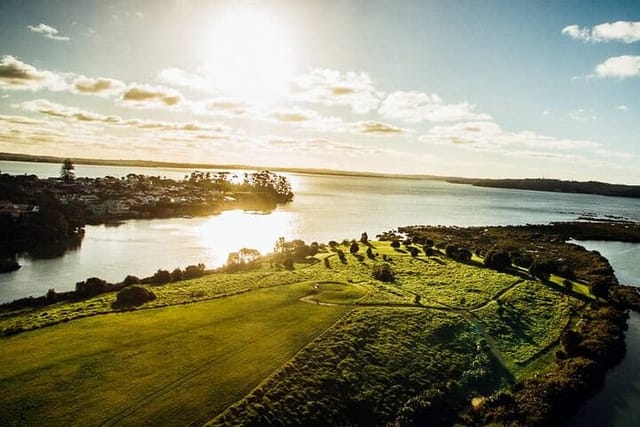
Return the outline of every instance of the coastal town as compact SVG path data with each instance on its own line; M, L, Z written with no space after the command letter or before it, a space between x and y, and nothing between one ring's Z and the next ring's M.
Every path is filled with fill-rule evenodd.
M290 202L293 198L293 193L286 177L267 171L238 174L223 172L216 173L195 171L180 180L131 173L123 177L108 176L97 178L75 177L73 165L69 160L62 164L60 176L42 179L34 175L18 175L0 174L0 239L3 257L11 257L17 253L45 244L58 244L70 238L81 236L85 225L117 222L129 219L184 217L215 214L230 209L241 209L263 211L273 210L277 205Z

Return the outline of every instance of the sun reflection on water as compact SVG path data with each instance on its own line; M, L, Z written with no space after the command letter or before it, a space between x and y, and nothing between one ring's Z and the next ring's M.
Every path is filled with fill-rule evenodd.
M228 253L236 251L244 247L258 250L263 253L271 252L277 239L282 236L289 239L296 235L297 222L294 213L276 210L270 213L251 213L240 210L224 211L219 215L211 217L193 230L203 248L208 252L210 257L215 260L215 265L220 265L226 262Z

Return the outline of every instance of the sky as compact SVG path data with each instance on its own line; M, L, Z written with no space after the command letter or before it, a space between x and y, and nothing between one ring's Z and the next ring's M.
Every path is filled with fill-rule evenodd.
M474 177L555 178L640 184L640 1L403 1L347 0L265 1L1 0L0 5L0 151L40 155L329 169L369 172Z

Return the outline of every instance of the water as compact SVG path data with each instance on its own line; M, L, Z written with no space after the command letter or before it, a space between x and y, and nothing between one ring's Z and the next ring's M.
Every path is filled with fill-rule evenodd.
M640 315L631 311L629 321L629 328L626 334L627 353L623 361L607 374L604 388L586 403L569 423L569 427L635 427L640 425ZM616 242L602 242L584 241L577 243L591 250L597 250L609 260L619 281L625 284L640 287L640 244L636 244Z
M582 214L606 215L613 214L640 220L640 200L598 196L484 188L453 184L439 181L392 178L352 177L302 174L287 174L296 195L294 202L267 214L238 211L228 211L216 216L189 219L181 218L127 221L121 226L88 226L80 248L61 257L49 260L18 259L23 268L15 272L0 275L0 303L31 295L42 295L50 288L62 291L74 289L76 282L95 276L110 281L121 281L128 273L143 277L153 274L158 268L171 269L201 262L210 267L222 266L229 252L248 247L264 252L272 251L274 243L280 236L320 242L359 237L364 230L371 236L403 225L424 224L459 225L502 225L574 220ZM76 175L95 177L109 175L120 177L132 173L181 178L193 170L76 165ZM13 174L32 173L42 177L57 176L61 165L44 163L0 162L0 171Z

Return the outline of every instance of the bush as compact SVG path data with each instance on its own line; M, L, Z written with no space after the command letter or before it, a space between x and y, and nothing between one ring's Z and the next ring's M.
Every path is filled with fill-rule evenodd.
M183 273L181 269L179 268L175 268L171 273L171 281L174 282L181 281L183 278Z
M156 295L149 289L140 285L133 285L123 289L119 292L118 292L114 306L119 307L125 307L138 306L143 304L146 302L156 299Z
M355 240L351 243L350 248L350 253L353 254L357 253L359 250L359 246L358 244Z
M592 282L589 286L589 290L595 297L600 298L606 298L609 290L609 283L605 280L597 279Z
M109 291L109 285L106 281L96 277L92 277L87 279L84 281L76 283L75 292L76 290L76 296L80 298L88 298L102 294Z
M129 286L134 284L138 284L140 283L140 279L138 277L131 275L127 275L124 280L123 283L125 286Z
M201 263L197 265L190 265L185 268L183 274L183 279L189 279L201 277L204 273L205 269L205 265Z
M294 262L292 257L286 257L283 261L282 263L285 269L290 270L290 271L294 270Z
M330 261L328 257L324 258L324 266L328 269L330 269L331 268Z
M151 283L156 284L165 284L170 282L171 280L171 274L169 271L160 269L151 277Z
M511 266L511 260L508 254L504 252L500 251L495 251L491 250L487 255L484 260L484 265L490 268L500 271L504 270Z
M383 282L393 282L395 279L395 272L389 263L381 263L373 266L373 276L374 278Z
M396 248L396 249L400 247L401 244L399 240L395 239L390 243L391 247Z

